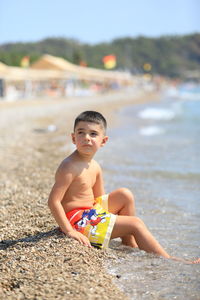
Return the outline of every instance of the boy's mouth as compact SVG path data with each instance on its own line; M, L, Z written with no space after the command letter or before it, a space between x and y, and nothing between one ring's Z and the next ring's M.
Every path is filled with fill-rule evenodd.
M84 144L81 146L86 147L92 147L92 145L88 144Z

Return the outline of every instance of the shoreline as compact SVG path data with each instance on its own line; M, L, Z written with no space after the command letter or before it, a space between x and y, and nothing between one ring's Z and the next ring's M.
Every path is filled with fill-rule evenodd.
M114 284L112 275L107 274L104 265L105 259L116 259L111 249L105 250L89 249L66 237L56 230L56 225L47 207L47 200L53 181L54 174L58 165L63 158L64 153L58 150L67 142L60 138L70 134L75 116L82 111L90 109L101 111L108 120L109 127L114 127L117 122L116 110L131 104L147 103L159 98L158 94L141 91L134 95L123 93L115 93L87 98L64 100L51 100L11 103L0 105L1 110L0 115L1 131L0 129L2 158L1 165L1 184L2 196L0 213L2 217L0 230L2 238L1 246L2 260L1 269L2 277L0 297L10 299L67 299L73 297L78 300L83 299L129 299ZM49 125L54 125L55 131L47 131ZM66 136L68 146L71 140Z

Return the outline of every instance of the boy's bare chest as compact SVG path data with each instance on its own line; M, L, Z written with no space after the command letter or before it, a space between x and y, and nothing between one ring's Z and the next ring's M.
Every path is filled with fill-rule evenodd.
M84 170L74 178L74 180L73 185L78 186L79 186L79 189L82 190L88 189L93 187L96 181L96 172L94 170L86 169Z

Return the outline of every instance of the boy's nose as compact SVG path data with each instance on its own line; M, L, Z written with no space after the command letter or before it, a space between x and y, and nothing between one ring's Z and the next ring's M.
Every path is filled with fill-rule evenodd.
M85 135L85 140L88 140L86 141L90 140L90 135L88 134Z

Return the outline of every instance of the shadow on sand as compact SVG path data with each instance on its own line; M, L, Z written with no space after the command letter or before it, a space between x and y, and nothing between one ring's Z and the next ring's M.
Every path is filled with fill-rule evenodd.
M0 241L0 250L6 250L6 249L15 245L19 243L36 243L42 239L45 239L54 236L59 236L64 235L57 229L59 228L55 228L55 229L45 232L40 232L34 235L28 236L21 238L13 240L4 240Z

